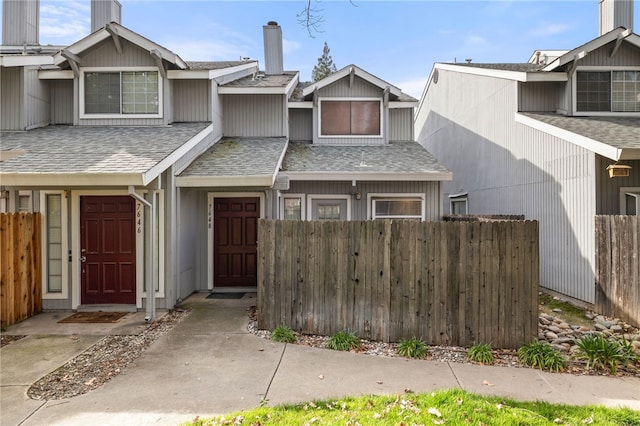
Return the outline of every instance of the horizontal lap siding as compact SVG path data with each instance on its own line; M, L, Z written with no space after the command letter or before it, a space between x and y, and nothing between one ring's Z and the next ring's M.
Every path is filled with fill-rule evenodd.
M430 344L469 345L479 342L491 342L495 348L517 347L537 336L538 252L538 223L530 221L472 222L354 221L283 221L261 220L259 226L258 257L258 326L270 330L280 325L287 325L300 332L329 335L339 331L349 330L366 339L393 341L419 336Z

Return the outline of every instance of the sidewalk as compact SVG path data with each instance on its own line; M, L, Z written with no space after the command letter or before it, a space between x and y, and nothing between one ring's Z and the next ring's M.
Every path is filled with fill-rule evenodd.
M640 409L640 378L617 378L546 373L526 368L493 367L378 357L276 343L248 333L245 308L252 300L211 300L198 293L186 300L186 304L192 307L192 313L168 333L161 337L135 362L104 386L87 394L67 400L42 402L29 400L25 392L33 381L62 364L101 337L97 335L59 335L43 337L34 330L30 336L1 348L1 425L111 425L136 424L173 425L199 417L256 407L264 400L270 405L362 394L402 393L408 388L417 393L455 387L482 394L500 395L521 400L543 400L555 403L617 405ZM16 335L15 326L7 332Z

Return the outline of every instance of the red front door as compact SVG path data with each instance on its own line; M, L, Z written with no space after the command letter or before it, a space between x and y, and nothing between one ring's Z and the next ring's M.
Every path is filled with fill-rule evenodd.
M259 198L214 198L214 286L218 287L231 286L257 286L257 221L259 217Z
M83 196L80 201L81 243L81 304L136 304L136 289L135 202L131 196Z

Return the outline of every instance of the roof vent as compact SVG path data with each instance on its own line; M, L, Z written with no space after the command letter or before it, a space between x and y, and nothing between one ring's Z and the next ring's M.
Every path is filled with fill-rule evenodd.
M278 26L278 23L275 21L270 21L266 24L269 26Z

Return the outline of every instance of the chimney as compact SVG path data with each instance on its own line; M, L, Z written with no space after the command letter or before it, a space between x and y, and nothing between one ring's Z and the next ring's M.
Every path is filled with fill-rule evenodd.
M265 73L268 75L275 75L283 73L283 53L282 30L276 21L270 21L263 28L264 47Z
M2 44L6 46L35 46L39 45L39 0L3 0L2 39Z
M121 4L116 0L91 0L91 31L92 33L104 27L111 22L121 23Z
M633 0L599 0L599 34L600 36L609 32L619 27L623 27L627 29L633 29Z

